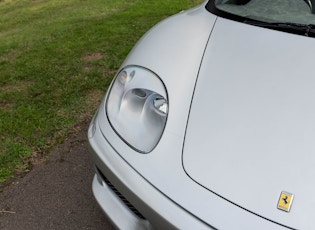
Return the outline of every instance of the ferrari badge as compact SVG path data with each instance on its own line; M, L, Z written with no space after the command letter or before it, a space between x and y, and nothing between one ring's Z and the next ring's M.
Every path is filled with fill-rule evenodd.
M282 192L279 199L277 207L279 209L287 212L291 212L290 211L292 204L294 196L295 195L286 192Z

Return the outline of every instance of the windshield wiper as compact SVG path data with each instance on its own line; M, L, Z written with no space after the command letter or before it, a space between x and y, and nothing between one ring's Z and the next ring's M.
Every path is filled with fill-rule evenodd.
M252 20L245 20L244 23L256 26L258 26L271 29L279 30L285 32L294 33L302 35L314 37L315 35L315 25L311 24L305 25L307 24L288 23L271 23L258 21Z
M312 13L315 14L315 0L304 0L309 6L311 10Z

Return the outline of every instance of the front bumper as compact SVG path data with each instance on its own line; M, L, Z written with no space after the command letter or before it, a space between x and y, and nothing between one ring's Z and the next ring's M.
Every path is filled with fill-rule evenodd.
M90 151L93 160L96 166L96 174L93 181L93 193L99 205L115 226L120 229L151 229L155 228L164 229L185 229L189 226L193 226L198 229L209 229L210 227L194 216L179 206L162 193L144 178L122 158L116 152L104 137L99 128L96 121L95 124L93 137L89 136Z

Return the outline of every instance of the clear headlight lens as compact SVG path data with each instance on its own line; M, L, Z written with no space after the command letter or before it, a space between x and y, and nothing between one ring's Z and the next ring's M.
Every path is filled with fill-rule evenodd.
M159 77L149 70L138 66L128 66L120 71L113 83L109 93L106 105L107 116L112 127L116 132L125 142L138 151L143 153L147 153L152 151L159 141L162 135L166 123L168 112L168 102L166 89Z

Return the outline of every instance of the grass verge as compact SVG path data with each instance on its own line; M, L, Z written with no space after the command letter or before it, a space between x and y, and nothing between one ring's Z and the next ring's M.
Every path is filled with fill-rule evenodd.
M46 0L0 0L0 149L0 183L13 176L14 172L28 170L30 164L25 159L36 154L45 154L52 147L65 139L68 129L76 122L84 117L93 114L95 108L109 84L115 72L136 41L152 26L165 17L196 5L202 2L201 0L157 0L153 1L135 0L60 0L56 1Z

